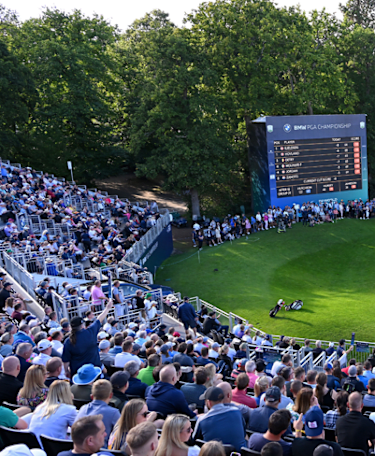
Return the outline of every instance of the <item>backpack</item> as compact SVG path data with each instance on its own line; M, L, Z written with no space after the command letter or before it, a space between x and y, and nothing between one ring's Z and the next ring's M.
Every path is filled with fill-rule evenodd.
M343 385L342 388L344 391L348 392L349 395L353 392L355 391L355 385L352 385L354 384L349 381L351 380L345 380Z

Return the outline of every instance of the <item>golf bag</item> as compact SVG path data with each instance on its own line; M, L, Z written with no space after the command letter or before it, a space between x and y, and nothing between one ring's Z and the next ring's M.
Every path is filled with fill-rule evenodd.
M281 233L282 232L286 233L286 227L284 222L281 218L278 222L278 224L277 233Z
M274 318L277 314L281 307L278 305L277 305L269 311L269 316L272 318Z
M302 307L303 306L303 302L300 300L297 300L284 307L286 311L293 310L300 310Z

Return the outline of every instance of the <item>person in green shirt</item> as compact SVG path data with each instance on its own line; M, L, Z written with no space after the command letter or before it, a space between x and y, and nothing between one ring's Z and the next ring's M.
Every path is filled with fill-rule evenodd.
M161 365L161 356L155 353L155 354L150 355L147 360L149 365L145 368L141 369L137 377L141 381L149 386L154 385L155 381L152 374L156 366Z

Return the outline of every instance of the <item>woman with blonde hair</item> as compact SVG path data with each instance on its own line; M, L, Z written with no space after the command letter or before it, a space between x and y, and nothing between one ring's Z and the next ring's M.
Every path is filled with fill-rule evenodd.
M290 411L292 416L292 421L298 420L300 414L305 415L308 410L315 405L319 405L318 400L314 394L312 388L304 387L299 391L295 400L295 404L291 403L287 405L286 409ZM304 415L303 417L303 423L304 421Z
M123 408L119 420L115 425L108 441L108 448L111 450L120 450L130 455L130 450L126 443L126 436L131 429L137 425L146 421L154 422L157 427L162 427L164 421L160 420L155 421L157 416L156 412L149 412L146 402L142 399L131 399Z
M218 441L209 441L202 446L200 452L198 456L225 456L225 451L222 443Z
M39 404L45 401L46 397L47 397L48 389L44 383L47 376L47 371L44 365L37 365L33 364L27 371L25 376L24 385L20 390L17 397L17 405L23 405L29 407L33 412Z
M214 364L210 363L204 366L207 372L207 380L205 384L206 388L208 388L212 386L216 386L221 381L223 377L222 374L216 374L216 368Z
M259 407L260 401L265 392L269 387L269 381L267 376L263 376L257 378L254 385L254 398L256 402L258 407Z
M190 439L192 431L190 420L186 415L175 414L168 416L165 422L161 436L155 456L197 456L200 451L198 447L190 447L185 444Z
M39 438L41 434L54 438L62 439L66 439L68 427L73 424L77 416L77 411L73 403L73 396L71 392L69 382L62 380L55 380L51 385L46 400L37 407L31 418L29 429L32 432Z

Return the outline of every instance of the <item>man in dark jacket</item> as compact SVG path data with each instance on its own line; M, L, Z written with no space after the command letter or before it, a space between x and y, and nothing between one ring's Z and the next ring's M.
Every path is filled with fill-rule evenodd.
M177 381L177 375L176 370L173 364L169 364L162 368L160 372L160 381L150 387L147 394L147 405L149 410L158 412L165 416L172 414L183 414L193 418L196 416L195 412L191 411L183 393L177 389L174 386Z
M188 337L189 331L189 326L193 331L196 337L196 330L198 317L195 311L193 306L189 302L189 297L184 297L183 303L179 306L178 311L178 317L183 324L186 332L186 337Z

